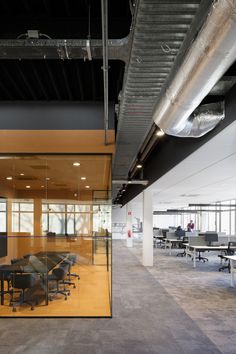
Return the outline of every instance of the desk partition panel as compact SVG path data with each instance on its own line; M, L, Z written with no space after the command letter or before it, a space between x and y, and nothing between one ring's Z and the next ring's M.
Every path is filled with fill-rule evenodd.
M111 155L18 155L0 157L0 178L1 200L5 202L5 206L1 205L1 220L5 217L6 221L1 230L7 240L7 250L4 254L0 254L0 292L1 298L0 317L111 317L112 300L112 287L111 278L112 267L111 242ZM97 198L95 191L99 191L101 198Z

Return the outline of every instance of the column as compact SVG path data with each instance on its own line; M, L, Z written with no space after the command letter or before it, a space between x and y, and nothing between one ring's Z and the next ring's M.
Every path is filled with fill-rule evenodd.
M133 247L133 241L132 224L132 210L131 205L129 202L126 207L126 225L127 235L126 233L127 241L127 247Z
M143 191L143 265L146 266L153 266L153 220L152 199L152 191L149 189L147 189Z

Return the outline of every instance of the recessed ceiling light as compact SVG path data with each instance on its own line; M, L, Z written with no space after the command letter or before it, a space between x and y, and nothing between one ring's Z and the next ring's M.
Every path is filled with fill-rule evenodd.
M79 162L75 162L74 161L73 166L80 166L80 163Z
M143 167L142 164L138 164L135 166L139 169L141 169Z
M161 129L157 131L156 135L160 137L161 136L165 135L164 131Z
M127 189L122 189L122 192L125 192L126 190Z
M25 174L24 173L20 173L20 176L24 176Z
M88 189L91 187L87 185L87 186L84 187Z
M50 180L50 178L48 177L46 177L46 180Z
M77 197L78 196L77 193L74 193L74 197Z
M32 187L28 185L27 184L26 188L29 189Z
M129 184L133 183L129 180L128 183Z
M86 177L81 177L81 180L86 180Z
M44 185L41 185L41 188L44 188Z
M14 178L11 176L6 177L7 180L12 180Z

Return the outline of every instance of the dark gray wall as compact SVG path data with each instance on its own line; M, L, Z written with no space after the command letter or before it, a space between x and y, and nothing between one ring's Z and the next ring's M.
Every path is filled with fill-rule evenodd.
M25 103L17 102L0 102L0 129L19 130L100 130L104 129L104 109L102 103L87 102L83 103L79 102L74 103L58 102L23 102ZM114 129L114 104L109 104L109 129Z

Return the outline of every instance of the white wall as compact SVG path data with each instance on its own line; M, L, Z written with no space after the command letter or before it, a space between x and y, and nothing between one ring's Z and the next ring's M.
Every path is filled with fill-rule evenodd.
M112 211L112 235L113 239L126 239L126 206L122 207L124 208L113 208Z

